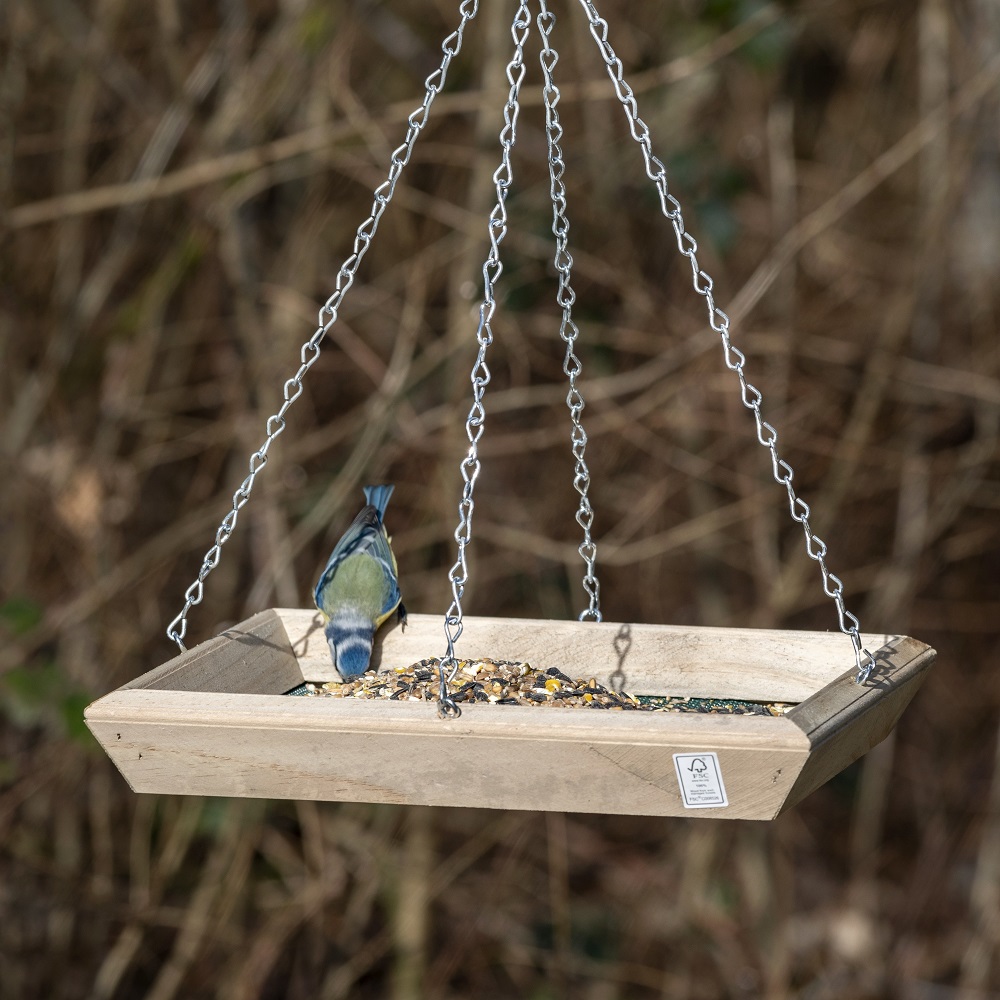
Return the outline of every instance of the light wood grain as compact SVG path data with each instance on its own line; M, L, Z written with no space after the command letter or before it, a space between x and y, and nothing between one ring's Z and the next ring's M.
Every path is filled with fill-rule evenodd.
M751 819L771 818L779 809L805 759L809 743L798 728L782 718L756 718L754 727L738 717L626 713L601 713L521 707L469 706L458 720L440 721L432 705L133 690L116 692L94 705L87 722L135 791L170 793L253 796L656 815L685 815L673 763L674 752L717 751L729 795L729 808L697 810L699 814Z
M87 721L113 724L120 719L156 725L178 722L216 727L259 728L277 733L286 728L332 730L363 735L374 731L399 738L431 731L448 735L485 736L495 741L526 739L538 742L623 740L641 745L663 742L664 734L706 748L717 746L781 746L803 751L809 748L808 737L785 717L684 713L620 712L548 707L465 705L458 720L439 719L435 703L229 694L122 688L102 698L87 708Z
M934 651L907 637L865 637L880 661L879 686L859 688L850 677L851 649L841 635L631 625L632 647L625 665L628 688L638 692L802 701L787 717L622 712L468 704L458 720L440 720L432 703L281 697L330 661L319 618L310 611L265 611L95 702L85 712L88 725L134 789L145 792L314 799L755 819L769 819L886 736L925 674ZM523 660L603 680L619 625L467 618L461 654ZM728 807L687 811L681 800L672 754L710 751L717 753L729 799ZM386 630L375 651L381 666L405 666L434 653L443 640L440 617L414 615L406 630Z
M629 624L632 643L624 665L627 691L637 694L671 694L680 696L725 697L764 701L801 702L848 670L855 663L851 643L843 634L753 629L697 628L665 625ZM609 623L466 617L456 652L463 657L481 656L529 662L541 669L556 667L573 676L594 677L605 684L619 662L613 645L623 626ZM384 667L404 666L446 652L441 616L413 614L404 630L395 624L380 630L373 653L373 664ZM276 609L307 680L336 679L318 613L299 609ZM864 636L869 648L876 649L898 637L884 635Z
M185 652L125 685L125 689L145 687L166 690L188 690L253 694L281 694L302 683L303 679L298 662L290 645L282 619L274 610L268 609Z
M853 673L846 674L813 697L789 712L786 718L798 726L810 742L809 758L797 779L784 808L790 807L865 754L889 734L923 682L936 656L935 650L909 637L899 637L879 650L877 670L868 684L859 686L854 681Z

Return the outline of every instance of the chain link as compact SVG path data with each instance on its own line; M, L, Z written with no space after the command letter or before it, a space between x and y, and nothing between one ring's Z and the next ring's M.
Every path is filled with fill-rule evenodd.
M588 438L583 427L581 417L585 402L576 382L582 371L582 365L574 349L580 332L571 314L576 295L570 283L573 259L568 249L569 222L566 214L567 198L563 179L565 164L560 144L563 132L557 108L561 95L554 82L553 73L559 57L549 38L556 22L555 16L548 10L546 0L540 0L540 12L536 20L541 37L542 47L539 57L544 79L543 94L546 122L551 199L553 210L552 231L556 240L554 263L559 279L556 301L561 308L560 336L566 345L563 369L569 380L569 389L566 399L572 423L571 442L575 461L574 486L580 497L576 519L583 531L584 538L578 549L586 568L582 583L590 604L579 616L580 621L588 620L601 621L600 600L600 586L595 571L597 549L591 533L594 515L588 494L591 478L585 455Z
M525 75L524 46L532 22L526 0L520 0L511 28L515 51L505 70L510 87L504 110L504 122L499 138L502 151L501 163L493 175L498 200L489 217L490 248L482 269L484 284L483 300L480 306L477 332L478 354L471 372L473 403L466 421L469 449L460 467L464 485L459 508L459 523L455 532L457 558L449 574L453 599L443 623L448 648L440 668L439 714L456 719L462 712L448 693L448 685L456 672L455 645L463 630L463 614L461 602L468 579L466 548L471 538L474 487L481 468L478 452L478 443L484 431L486 415L482 397L491 377L486 361L487 351L493 340L491 321L496 308L495 285L503 270L499 247L508 230L506 201L513 178L511 155L516 139L516 127L520 109L519 93Z
M274 441L285 429L285 415L303 391L303 378L319 357L323 340L336 321L344 297L352 285L361 261L367 252L380 220L392 198L401 173L410 160L415 141L426 124L435 97L443 89L451 62L461 49L465 28L478 12L479 0L462 0L459 6L460 24L442 43L443 58L438 68L426 78L423 102L409 115L406 137L393 153L387 179L376 189L370 215L357 229L351 253L342 264L336 277L335 290L318 312L318 329L300 349L300 365L295 374L284 383L282 406L266 422L266 437L259 449L251 455L248 475L233 496L233 507L222 521L216 533L214 544L205 555L197 578L186 591L183 609L167 627L167 635L184 652L188 611L203 600L205 579L220 561L221 549L233 533L240 511L249 499L257 475L267 463L269 450Z
M810 508L797 494L792 484L793 470L778 454L777 445L778 435L773 426L764 420L761 413L762 393L746 380L744 371L745 355L730 342L728 316L716 305L712 294L713 280L699 265L696 255L698 244L686 229L680 203L668 190L665 167L653 153L648 126L639 116L634 93L624 78L623 64L608 41L608 24L599 14L592 0L580 0L590 23L590 31L598 46L617 96L625 111L631 134L642 150L646 173L656 186L663 214L672 223L679 251L691 264L694 290L706 300L710 326L721 337L725 364L738 376L743 405L753 412L759 444L769 449L774 480L787 491L791 518L803 528L807 555L819 564L824 593L834 601L840 629L852 642L857 667L856 680L860 685L868 680L876 666L874 656L863 647L858 619L845 608L842 581L829 570L825 561L827 546L812 530L809 523Z

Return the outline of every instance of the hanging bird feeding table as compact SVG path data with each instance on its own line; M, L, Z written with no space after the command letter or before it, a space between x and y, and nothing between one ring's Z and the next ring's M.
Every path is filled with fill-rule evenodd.
M540 810L772 819L885 738L919 686L934 651L906 636L865 636L878 661L876 683L856 684L850 651L838 634L762 630L631 625L631 646L625 666L632 692L797 703L783 716L626 712L472 704L457 718L440 719L431 703L284 696L305 680L329 677L330 661L319 615L313 611L267 610L96 701L88 711L87 724L136 792L380 802ZM619 663L615 645L621 625L469 617L461 640L469 654L521 661L601 677ZM374 664L384 671L413 664L440 641L440 617L410 614L409 624L378 634ZM693 772L699 761L714 772Z
M205 579L216 565L259 474L347 293L479 4L462 0L459 27L443 42L441 66L427 79L423 103L409 116L407 134L337 276L336 290L320 311L318 329L302 347L300 367L284 384L284 403L267 422L265 440L257 452L178 615L167 628L181 655L96 701L86 711L86 723L135 791L144 792L754 819L774 818L884 739L916 692L935 656L934 649L903 635L862 635L858 621L845 607L842 582L826 566L827 547L809 526L810 509L792 487L793 469L778 455L776 430L761 416L762 394L745 379L743 354L731 343L728 316L714 303L712 278L697 264L697 247L667 182L604 22L591 0L580 1L643 161L715 330L772 467L838 616L839 632L825 633L602 622L583 427L567 219L551 12L542 0L538 17L558 290L570 416L587 607L576 622L468 617L462 611L481 437L484 432L495 285L499 277L526 44L532 21L527 0L519 0L511 31L514 43L496 183L471 385L474 400L465 425L470 447L463 461L456 561L450 573L453 601L445 616L410 615L406 626L384 627L376 636L370 665L391 680L444 645L434 699L289 697L304 686L337 679L318 611L269 609L188 650L185 646L188 612L203 599ZM539 701L562 682L552 678L592 678L582 696L593 709L462 702L453 684L460 664L478 657L524 664L539 672ZM727 712L627 710L665 696L730 706ZM613 700L604 683L617 694L616 711L593 711Z

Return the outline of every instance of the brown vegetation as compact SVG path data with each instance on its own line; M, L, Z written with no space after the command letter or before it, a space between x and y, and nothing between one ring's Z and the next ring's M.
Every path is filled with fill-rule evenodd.
M261 438L360 223L457 15L458 0L238 0L232 3L11 0L0 6L0 390L4 470L0 491L0 998L44 998L622 997L981 998L1000 990L1000 771L994 758L1000 693L995 674L1000 596L999 151L1000 22L992 0L808 0L790 5L701 0L600 5L734 333L848 596L866 631L909 632L939 648L939 666L891 740L774 825L133 796L81 726L82 705L174 653L164 635ZM785 504L649 184L577 5L559 0L559 67L599 573L607 620L836 628L836 618ZM263 607L305 604L316 572L372 480L396 483L389 519L409 610L443 613L448 601L474 335L513 4L485 0L367 257L190 624L195 642ZM466 611L567 618L584 607L554 278L537 49L533 39L509 207Z

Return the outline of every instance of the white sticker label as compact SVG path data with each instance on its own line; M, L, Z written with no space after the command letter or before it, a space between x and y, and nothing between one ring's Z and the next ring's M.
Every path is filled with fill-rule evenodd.
M728 801L717 754L713 752L698 752L696 753L678 753L673 755L684 808L728 807Z

